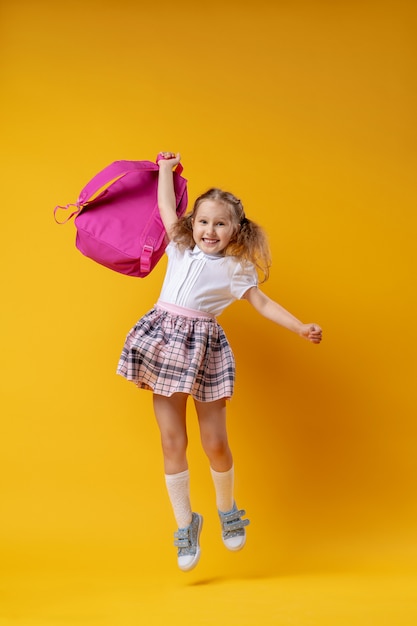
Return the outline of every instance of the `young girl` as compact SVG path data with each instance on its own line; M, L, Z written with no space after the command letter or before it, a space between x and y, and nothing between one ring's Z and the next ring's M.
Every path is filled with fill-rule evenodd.
M234 500L234 467L226 429L226 402L233 394L235 371L234 358L226 337L216 318L234 300L244 298L263 316L316 344L321 343L322 331L317 324L304 324L258 289L258 268L267 278L269 267L269 251L264 231L245 216L241 201L229 193L213 188L198 198L191 213L178 220L173 182L173 169L180 161L180 155L168 152L159 163L158 202L161 218L170 241L167 247L168 267L158 303L135 326L127 336L117 371L140 388L152 390L154 409L161 436L166 484L178 528L174 543L178 550L178 567L184 571L191 570L198 562L200 555L199 538L204 518L191 510L187 456L186 404L188 396L192 396L196 407L203 449L207 455L214 484L223 542L229 550L240 550L245 544L248 519L242 519L246 511L238 509Z

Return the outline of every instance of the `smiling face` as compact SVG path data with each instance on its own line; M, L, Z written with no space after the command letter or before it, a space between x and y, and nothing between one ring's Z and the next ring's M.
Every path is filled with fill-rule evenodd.
M205 254L221 254L229 243L235 232L236 228L231 216L231 210L225 203L208 199L201 202L198 207L192 221L193 233L193 237L196 244Z

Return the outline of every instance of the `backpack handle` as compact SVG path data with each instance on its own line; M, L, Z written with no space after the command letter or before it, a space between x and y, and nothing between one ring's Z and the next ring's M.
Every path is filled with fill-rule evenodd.
M63 206L57 205L54 210L54 219L59 224L64 224L80 212L85 205L90 201L95 194L101 190L102 193L113 183L132 172L139 171L159 171L158 164L150 161L133 161L121 160L113 163L108 166L95 175L80 192L77 202ZM59 209L66 211L73 207L77 208L63 221L58 221L56 214ZM184 169L179 163L175 169L176 173L180 175Z

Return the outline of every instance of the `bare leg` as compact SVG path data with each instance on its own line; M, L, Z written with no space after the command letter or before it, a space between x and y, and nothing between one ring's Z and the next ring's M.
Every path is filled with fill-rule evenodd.
M203 448L208 457L211 468L217 472L227 472L233 467L233 460L231 451L229 447L226 426L226 399L221 399L216 401L204 403L195 401L196 408L199 422L200 434Z
M155 416L160 430L162 447L164 462L164 469L166 474L176 474L184 471L188 469L188 465L186 455L188 440L186 426L186 412L187 394L178 393L168 397L154 394L153 399Z

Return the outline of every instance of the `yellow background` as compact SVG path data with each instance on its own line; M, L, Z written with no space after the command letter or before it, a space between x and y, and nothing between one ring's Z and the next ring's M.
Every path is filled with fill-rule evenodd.
M416 186L416 10L413 1L300 1L144 2L3 0L1 5L2 97L2 146L1 467L0 524L2 601L0 624L151 624L170 623L356 624L415 623L416 508ZM241 196L248 214L268 230L274 263L265 291L303 320L321 323L325 339L318 348L261 318L244 303L235 303L220 319L237 355L237 393L229 407L229 429L237 475L237 499L251 517L247 547L241 554L226 554L221 544L211 481L190 405L190 454L193 506L205 516L202 563L188 577L177 571L172 535L174 521L165 492L159 437L152 414L151 396L114 375L126 331L157 299L164 271L164 262L144 281L121 276L94 264L74 249L74 225L56 226L52 213L55 205L76 201L79 191L97 171L116 159L153 159L160 150L181 150L190 199L215 184Z

